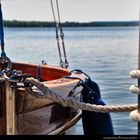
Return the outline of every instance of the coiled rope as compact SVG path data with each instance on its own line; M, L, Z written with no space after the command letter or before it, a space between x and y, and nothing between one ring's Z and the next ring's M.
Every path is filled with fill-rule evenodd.
M131 117L129 118L135 121L140 122L140 112L139 114L138 109L135 110L131 112L130 113L129 117ZM133 93L136 94L140 95L140 88L136 85L131 85L129 90ZM140 79L140 70L134 70L130 72L130 76L133 78L137 78Z
M27 78L26 81L27 82L33 85L34 86L35 86L41 91L42 91L43 94L39 94L35 96L41 96L39 97L45 96L43 97L49 98L60 104L65 107L71 107L83 110L98 112L106 113L109 112L127 112L132 111L138 108L139 107L135 104L125 105L118 105L110 106L104 105L106 106L101 105L98 105L86 103L81 102L72 97L68 97L60 93L56 92L55 92L51 90L46 86L42 83L37 80L38 79L32 78ZM32 89L28 88L27 89L31 94L35 94L30 90Z

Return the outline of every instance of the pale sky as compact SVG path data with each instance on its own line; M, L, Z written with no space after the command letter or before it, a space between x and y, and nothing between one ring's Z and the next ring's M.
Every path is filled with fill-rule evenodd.
M138 20L139 18L139 14L140 0L58 0L59 4L60 14L61 20L62 22L67 21L77 21L81 22L100 21L117 21L134 20ZM38 21L53 21L53 17L51 7L50 0L1 0L2 5L3 17L4 19L9 20L24 20L29 21L33 20ZM55 0L53 0L54 2L55 4Z

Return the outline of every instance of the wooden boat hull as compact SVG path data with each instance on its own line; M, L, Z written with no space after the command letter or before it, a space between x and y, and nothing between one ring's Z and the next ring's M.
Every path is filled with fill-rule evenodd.
M16 90L15 101L15 106L16 110L15 117L15 134L24 135L31 135L29 134L38 135L55 135L62 134L63 132L71 127L80 119L81 115L81 111L76 109L67 107L63 107L59 104L58 104L52 100L54 99L42 98L38 98L32 95L24 88L19 88ZM50 89L54 91L65 95L66 96L72 96L75 98L79 98L79 94L76 94L81 91L81 87L77 88L75 92L71 94L72 89L76 86L79 81L80 80L72 79L68 79L63 77L66 76L70 75L68 70L57 67L50 66L46 65L39 65L34 64L17 62L12 62L12 67L13 71L14 69L22 71L22 73L26 74L30 74L34 77L37 78L39 72L39 76L42 82ZM0 130L0 134L5 134L6 127L6 123L1 123L4 125L1 125ZM4 111L5 107L3 104L3 108L2 110L3 114L1 118L0 119L4 122L6 122L6 116ZM5 103L5 97L4 92L2 87L1 89L1 102ZM34 93L39 93L40 91L35 87L32 88L32 89Z

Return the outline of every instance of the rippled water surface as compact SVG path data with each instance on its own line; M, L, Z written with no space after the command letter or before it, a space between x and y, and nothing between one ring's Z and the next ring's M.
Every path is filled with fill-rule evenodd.
M138 27L107 27L105 28L64 28L65 38L65 43L69 64L69 69L71 70L76 68L81 69L91 76L92 79L96 81L99 85L101 92L102 98L107 105L113 105L130 104L137 103L137 96L133 95L129 92L129 88L131 84L136 84L138 80L134 79L130 79L129 72L134 69L137 69L138 57ZM5 28L5 49L7 56L11 58L12 61L23 61L36 63L40 64L41 60L45 60L49 64L54 65L58 65L59 63L58 51L56 43L55 34L55 30L52 28ZM111 113L112 120L115 134L120 135L127 134L125 135L137 134L137 123L129 119L129 112L127 113ZM81 120L73 127L66 133L72 135L76 134L78 135L83 134L83 130Z

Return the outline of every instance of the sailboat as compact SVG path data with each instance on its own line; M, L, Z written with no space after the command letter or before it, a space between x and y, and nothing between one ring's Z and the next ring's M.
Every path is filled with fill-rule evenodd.
M33 77L37 79L46 86L50 89L54 91L62 94L68 97L79 98L79 94L82 88L81 87L75 88L79 82L79 80L74 78L66 78L65 76L74 77L72 76L82 77L82 74L78 72L72 73L67 69L67 62L65 66L61 59L60 63L61 67L59 66L51 66L44 63L40 65L31 63L16 62L12 62L6 54L4 49L5 45L4 40L4 33L3 22L2 9L0 6L0 32L1 46L0 69L0 101L0 135L57 135L64 134L65 131L77 123L81 117L81 110L69 107L64 107L59 104L50 98L37 97L33 94L43 94L36 87L32 87L25 82L25 79L29 77ZM33 95L29 92L28 88L32 89Z
M104 106L106 104L101 100L100 90L96 82L92 80L86 73L81 70L75 69L71 71L68 70L68 64L65 47L64 40L64 34L61 26L60 17L59 11L58 0L56 0L57 11L58 15L58 22L56 22L56 19L53 5L52 0L50 0L53 14L54 20L56 24L56 37L60 61L59 66L55 66L49 65L44 62L40 65L26 62L12 62L10 58L6 56L5 49L4 35L3 20L2 9L0 4L0 41L1 45L0 68L0 135L60 135L64 134L67 130L73 126L82 118L83 128L85 134L104 135L113 135L114 133L111 118L109 113L101 113L96 110L91 110L92 104ZM62 51L60 48L59 37L58 32L60 32L60 36L62 41ZM63 51L64 61L62 58L62 53Z

